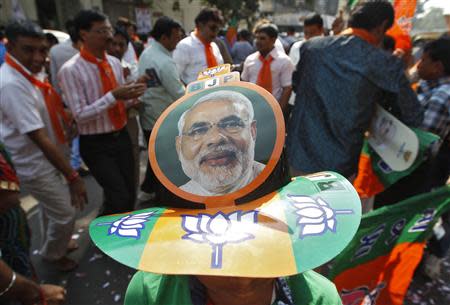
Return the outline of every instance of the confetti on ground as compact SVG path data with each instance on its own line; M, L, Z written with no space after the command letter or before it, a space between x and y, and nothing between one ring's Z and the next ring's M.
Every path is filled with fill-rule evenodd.
M73 234L71 238L74 240L78 240L80 237L80 235L78 234Z
M97 254L97 253L93 255L89 260L89 262L92 262L98 259L99 259L103 258L103 255L101 254Z
M121 299L121 295L120 294L116 294L114 297L114 301L117 302Z
M111 283L107 282L103 284L102 287L104 289L110 286L110 284Z

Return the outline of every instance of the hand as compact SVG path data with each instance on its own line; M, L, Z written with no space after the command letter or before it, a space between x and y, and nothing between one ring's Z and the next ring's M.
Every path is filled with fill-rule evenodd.
M111 92L115 98L115 99L120 100L127 100L137 98L143 94L146 90L147 88L145 84L139 83L132 83L130 84L126 84L116 88L113 90Z
M40 286L42 290L43 296L45 298L47 305L59 305L64 303L65 301L66 295L66 291L63 287L54 285L44 284Z
M150 79L150 77L146 74L142 75L136 80L136 84L137 83L145 84L145 86Z
M87 194L84 182L79 176L76 180L69 184L71 199L72 206L80 210L84 209L85 204L87 204Z
M27 305L32 305L41 304L40 286L35 282L22 276L22 275L16 273L17 278L15 283L8 293L4 295L9 299L19 301L20 304Z

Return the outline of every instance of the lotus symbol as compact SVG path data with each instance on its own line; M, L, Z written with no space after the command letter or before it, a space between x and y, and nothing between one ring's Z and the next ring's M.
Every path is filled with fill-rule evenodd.
M144 223L148 221L150 217L156 213L154 212L148 212L132 215L128 215L123 217L118 220L113 222L108 222L96 224L99 226L109 225L110 227L108 231L108 235L116 235L122 237L130 237L138 239L140 238L141 230L143 230L145 227Z
M222 266L222 255L224 245L228 243L239 243L254 238L254 235L248 232L248 227L241 224L253 224L257 223L257 211L252 211L246 212L240 211L236 211L229 214L221 212L211 215L205 213L201 213L196 216L188 215L182 215L182 227L186 233L182 238L188 240L199 243L209 243L212 247L212 253L211 268L220 269Z
M295 209L295 213L298 217L297 224L300 225L300 238L310 235L321 235L327 231L336 232L337 221L335 216L338 214L353 214L353 210L349 210L345 209L341 210L335 210L329 207L329 206L323 199L319 198L315 199L311 197L302 195L288 195L288 197Z

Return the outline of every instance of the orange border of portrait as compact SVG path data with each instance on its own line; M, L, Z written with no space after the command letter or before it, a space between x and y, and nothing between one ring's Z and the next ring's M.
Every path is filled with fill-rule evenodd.
M226 90L227 87L234 87L238 86L252 90L259 94L268 104L272 110L275 119L276 129L276 137L273 150L267 163L261 173L252 181L241 189L229 194L217 196L202 196L193 194L182 190L171 181L164 173L160 167L156 158L156 140L158 136L159 129L169 114L181 104L193 96L206 90L193 92L183 96L167 108L158 119L152 131L148 147L148 151L150 163L155 174L158 179L166 188L177 196L190 201L205 204L206 208L211 208L234 205L236 200L243 197L258 188L271 174L280 158L283 149L285 134L285 129L283 113L276 99L266 90L254 84L240 81L238 82L231 82L219 87ZM216 90L218 87L214 87Z

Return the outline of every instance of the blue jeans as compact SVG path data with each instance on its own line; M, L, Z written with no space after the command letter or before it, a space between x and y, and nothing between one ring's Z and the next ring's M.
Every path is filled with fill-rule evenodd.
M81 158L79 150L79 136L77 136L77 137L73 139L71 148L70 163L73 169L76 170L80 169L82 161L81 162Z

